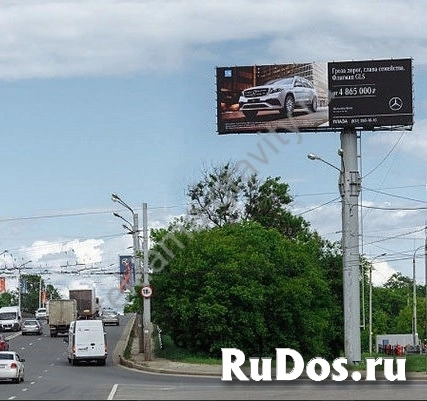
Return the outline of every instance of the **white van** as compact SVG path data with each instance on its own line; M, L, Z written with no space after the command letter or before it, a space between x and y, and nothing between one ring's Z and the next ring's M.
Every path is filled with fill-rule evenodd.
M106 334L104 330L104 326L102 320L75 320L71 322L69 331L68 338L63 340L67 343L67 350L68 360L70 364L75 365L81 361L85 361L89 362L93 361L98 363L98 365L105 365L107 357L107 347Z
M17 331L21 330L22 319L21 312L19 306L9 306L5 307L0 307L0 331Z

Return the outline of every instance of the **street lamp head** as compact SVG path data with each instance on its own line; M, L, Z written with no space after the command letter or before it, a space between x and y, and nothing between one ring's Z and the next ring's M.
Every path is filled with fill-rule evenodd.
M340 157L342 157L344 154L344 152L342 148L339 148L337 152Z
M26 262L21 264L21 265L18 266L18 270L19 269L32 262L32 260L30 260L26 261Z
M319 156L315 154L311 153L306 156L311 160L318 160L326 164L335 169L341 173L343 173L342 172L339 168L327 161L323 159Z
M113 216L120 218L122 217L116 212L111 213L113 214Z
M129 232L127 233L129 234L134 234L135 231L133 230L125 224L122 224L122 227Z
M111 198L113 202L117 202L119 203L126 208L134 215L134 210L118 196L116 193L112 193Z

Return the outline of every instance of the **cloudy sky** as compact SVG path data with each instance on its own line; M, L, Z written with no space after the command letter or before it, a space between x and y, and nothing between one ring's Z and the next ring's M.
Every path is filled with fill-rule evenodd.
M425 282L422 246L425 240L426 174L427 142L424 137L427 126L427 37L424 2L403 0L343 2L334 0L297 2L280 0L251 1L247 0L223 1L167 0L163 1L125 0L2 0L0 4L0 112L1 142L0 251L9 250L0 259L7 269L30 261L25 267L55 271L118 268L118 256L131 253L132 240L112 212L118 212L128 220L132 219L130 212L110 199L114 191L142 217L142 203L148 203L148 227L164 227L173 217L186 212L186 187L200 178L202 169L229 160L251 162L261 177L279 176L291 186L294 212L303 216L322 235L334 241L340 240L341 214L337 171L323 163L309 160L306 154L315 153L334 165L339 165L340 135L335 132L284 134L286 141L274 134L218 135L216 124L216 67L227 66L406 58L413 58L414 127L412 131L360 132L359 170L362 177L361 210L361 252L369 259L376 258L374 280L381 284L394 270L411 277L414 254L416 258L416 281ZM65 291L69 286L96 285L105 303L114 304L118 298L118 277L46 274L46 278ZM11 277L7 286L15 285Z

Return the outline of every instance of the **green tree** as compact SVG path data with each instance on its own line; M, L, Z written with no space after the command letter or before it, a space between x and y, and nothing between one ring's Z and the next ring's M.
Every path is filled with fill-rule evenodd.
M244 186L241 174L236 164L230 162L223 165L212 166L211 170L204 170L200 181L188 188L187 194L190 200L189 207L189 214L197 218L198 222L205 226L210 224L216 226L222 227L224 224L238 221L241 217L242 213L239 203L242 197Z
M287 239L275 229L267 229L255 222L243 222L210 229L194 230L191 235L182 230L174 232L174 239L168 230L160 230L154 234L158 244L168 233L169 237L167 252L163 249L164 255L169 257L168 264L151 276L155 296L152 301L154 320L171 335L176 344L195 351L218 356L222 347L237 347L249 355L274 355L276 347L291 347L298 350L306 357L317 355L332 356L331 344L339 342L339 330L336 317L342 312L327 278L328 269L324 266L329 256L323 257L323 251L319 247L321 243L316 239L306 243ZM162 252L154 246L153 251Z
M13 294L10 292L7 291L0 294L0 307L9 306L13 305L12 304L13 298Z
M275 228L286 237L293 238L302 234L309 236L309 224L301 217L294 216L287 208L293 200L289 192L289 186L285 183L281 182L280 177L269 177L262 182L255 173L246 179L236 163L229 162L224 164L215 165L209 170L204 170L200 181L188 187L187 195L189 196L189 214L202 226L216 226L221 227L226 224L248 220L259 222L264 228Z
M26 274L21 276L21 311L28 313L34 313L39 306L40 293L40 289L46 288L47 296L47 300L52 299L61 299L60 294L54 286L50 284L46 285L45 282L41 276L37 274ZM13 294L14 303L18 305L18 291L14 291Z
M282 234L290 238L294 238L302 234L308 235L309 223L305 221L302 217L295 216L285 208L294 200L289 193L289 186L285 183L280 182L280 177L268 177L264 182L260 182L256 175L252 175L245 185L243 190L245 202L245 219L256 221L266 228L275 228Z

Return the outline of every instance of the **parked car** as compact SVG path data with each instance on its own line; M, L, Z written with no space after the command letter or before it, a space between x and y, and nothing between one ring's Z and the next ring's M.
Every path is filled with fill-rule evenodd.
M37 319L25 319L22 324L21 329L22 336L23 335L32 334L41 335L43 331L42 327L40 323Z
M282 117L291 117L295 108L302 108L312 112L316 112L318 98L316 90L312 82L305 78L297 76L271 80L262 85L248 88L242 91L239 101L239 110L249 119L254 119L259 111L278 111Z
M120 322L119 316L117 312L113 310L105 310L102 312L101 319L103 321L104 325L114 325L119 326Z
M9 343L7 339L2 335L0 333L0 351L8 351L9 349Z
M35 313L35 318L38 319L47 319L47 309L45 308L38 308Z
M24 381L25 363L24 365L25 359L21 358L15 351L0 351L0 380L11 380L17 383Z

